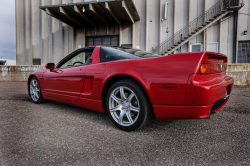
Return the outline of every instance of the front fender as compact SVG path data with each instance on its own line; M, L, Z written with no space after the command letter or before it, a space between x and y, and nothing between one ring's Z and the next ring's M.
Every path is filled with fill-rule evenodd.
M30 95L29 90L29 84L30 80L32 77L36 77L38 80L41 90L43 89L42 78L43 80L43 74L47 71L49 70L46 69L42 69L44 70L39 70L32 73L28 78L27 85L28 91L28 95Z

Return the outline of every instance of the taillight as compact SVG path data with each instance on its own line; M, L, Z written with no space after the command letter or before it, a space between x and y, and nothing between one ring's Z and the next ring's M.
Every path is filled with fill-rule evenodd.
M200 68L200 72L203 73L207 72L206 71L206 64L202 64Z
M210 74L214 73L223 72L227 70L227 57L224 56L220 54L213 53L209 53L205 55L199 69L198 74Z

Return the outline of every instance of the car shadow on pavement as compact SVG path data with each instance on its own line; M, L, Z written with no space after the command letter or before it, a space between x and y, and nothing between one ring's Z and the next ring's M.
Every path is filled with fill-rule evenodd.
M108 116L108 114L95 111L86 109L79 107L66 104L58 102L50 101L46 100L42 105L55 108L55 110L60 112L69 114L85 118L90 119L94 122L92 123L96 123L99 125L103 126L117 130L120 130L114 126ZM173 120L158 120L154 118L152 118L148 123L147 125L138 130L135 131L138 132L148 132L157 130L161 130L161 129L166 127L167 129L170 124L176 122ZM31 99L30 102L32 102Z

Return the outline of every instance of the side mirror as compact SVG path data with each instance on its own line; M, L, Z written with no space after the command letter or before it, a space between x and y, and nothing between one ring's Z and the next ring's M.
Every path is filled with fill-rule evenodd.
M45 66L45 68L50 70L50 72L54 70L55 68L55 64L53 63L47 63Z

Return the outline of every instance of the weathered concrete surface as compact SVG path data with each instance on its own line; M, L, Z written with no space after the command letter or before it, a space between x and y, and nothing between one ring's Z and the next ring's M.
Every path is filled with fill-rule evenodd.
M28 78L31 73L38 70L45 69L45 66L41 65L31 65L33 66L28 65L18 66L20 65L12 66L1 66L0 64L0 81L27 81Z
M27 81L28 76L33 72L37 70L44 69L46 68L42 65L33 65L31 66L27 65L25 66L0 66L0 81ZM250 64L228 64L227 75L234 77L234 84L237 85L250 85Z
M250 165L250 87L234 87L232 93L230 100L223 109L209 119L184 120L164 121L154 120L146 126L139 130L134 132L126 132L116 129L106 114L104 114L56 102L48 101L42 104L37 104L33 103L27 93L27 86L26 82L0 82L0 165L15 166L58 165L90 165L135 165L152 166L156 165L165 166L190 166L217 166Z
M63 23L47 14L38 7L41 6L72 3L94 1L92 0L16 0L16 17L17 65L31 65L33 57L41 59L41 64L45 64L49 62L56 62L80 46L85 47L85 36L95 36L93 26L78 27L74 28ZM158 45L167 39L210 8L220 0L133 0L140 17L140 21L138 21L133 25L129 22L121 22L121 32L119 26L115 19L109 21L109 35L119 35L120 39L120 44L133 44L133 47L139 46L141 49L149 51L154 47ZM234 17L227 17L225 20L208 28L207 33L207 42L217 44L219 52L227 55L229 64L233 62L233 27ZM244 0L245 6L240 11L238 17L239 23L238 27L237 40L242 41L250 40L250 33L244 34L243 32L249 28L250 22L250 0ZM200 34L188 43L182 46L181 52L189 51L192 44L198 43L204 45L204 35ZM106 35L106 25L102 23L98 24L99 20L97 23L97 35ZM161 21L165 16L165 4L168 3L167 10L167 19Z
M228 67L227 71L227 75L233 77L234 79L234 84L237 85L250 85L250 64L229 64Z

